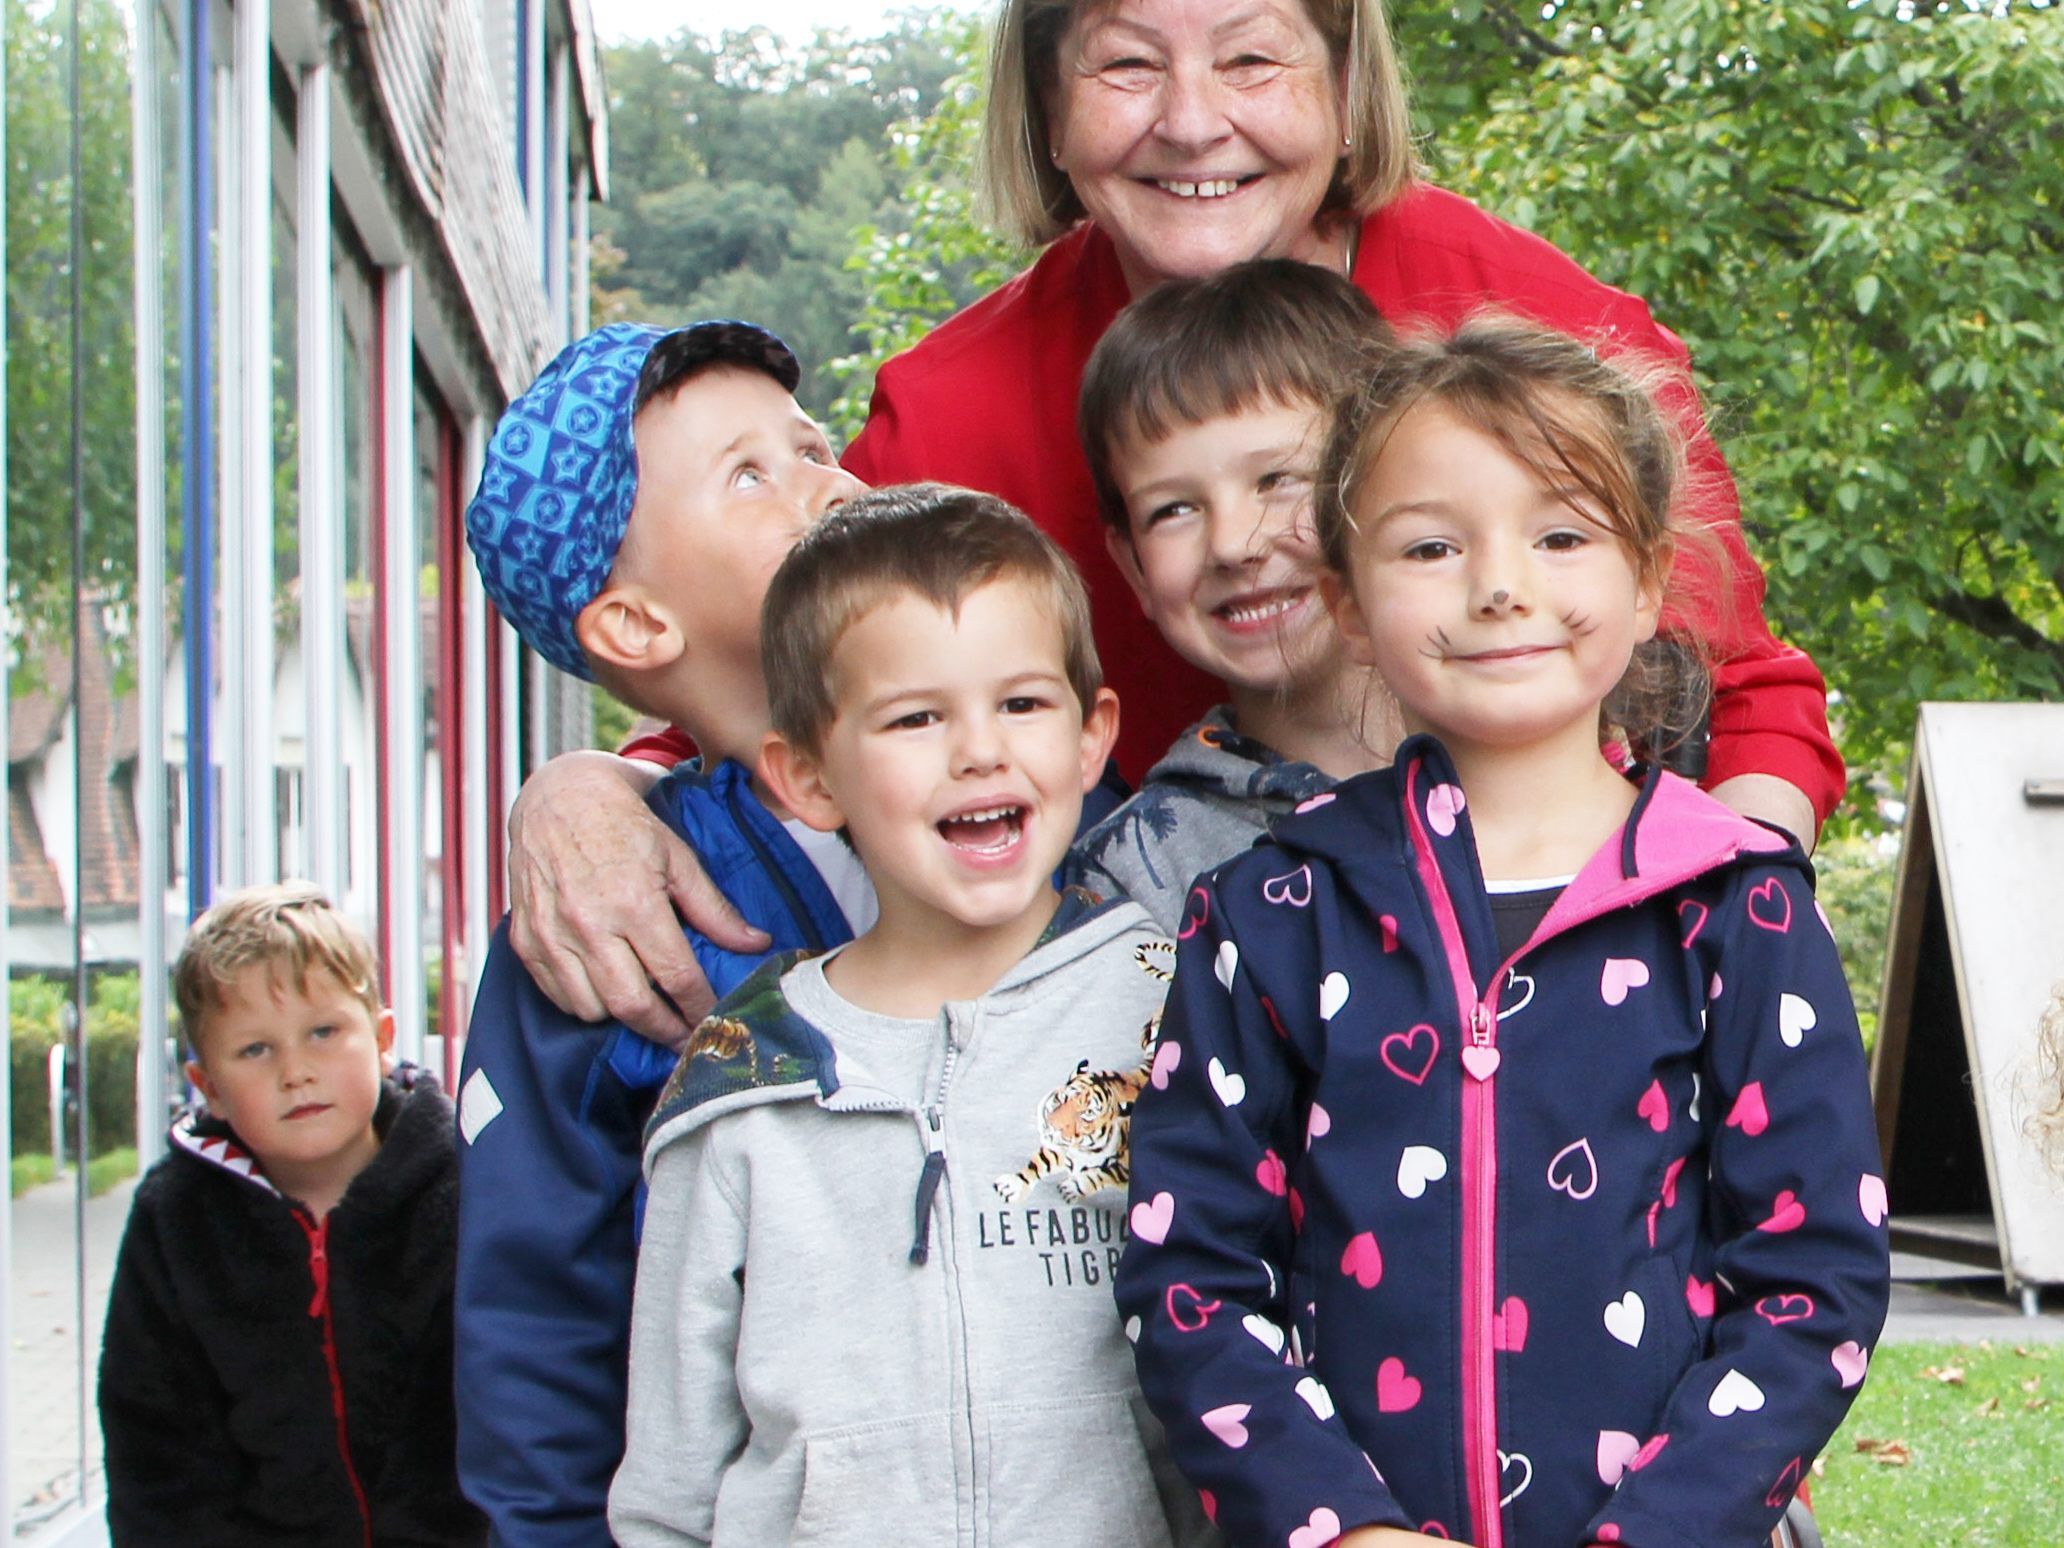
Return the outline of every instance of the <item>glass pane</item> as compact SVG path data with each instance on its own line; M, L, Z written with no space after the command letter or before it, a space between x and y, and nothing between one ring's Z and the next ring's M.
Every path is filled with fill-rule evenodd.
M130 7L110 0L55 6L10 2L6 14L7 590L14 633L8 641L8 977L12 1135L9 1384L14 1527L30 1527L99 1490L100 1446L91 1386L105 1292L137 1165L140 910L136 776L142 756L136 700L140 677L163 661L164 641L138 637Z
M454 740L439 715L449 672L441 648L440 619L447 581L441 562L440 543L445 449L441 405L418 373L414 397L415 495L418 543L418 633L422 680L419 691L423 741L419 810L424 858L417 878L421 891L421 950L425 1001L423 1025L430 1036L446 1034L443 994L445 976L443 858L445 853L443 773Z

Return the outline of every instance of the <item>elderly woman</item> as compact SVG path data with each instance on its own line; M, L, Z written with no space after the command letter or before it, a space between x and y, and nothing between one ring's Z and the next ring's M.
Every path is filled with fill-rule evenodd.
M1215 686L1174 657L1138 610L1106 550L1073 414L1086 357L1121 307L1160 282L1259 256L1291 257L1344 272L1394 324L1450 323L1477 306L1501 306L1577 335L1684 366L1685 350L1637 298L1597 281L1551 245L1422 180L1411 150L1405 94L1380 0L1004 0L990 64L983 170L992 206L1008 230L1045 249L1029 270L946 322L880 371L869 419L844 462L869 483L942 478L1000 494L1024 509L1072 553L1090 579L1099 645L1125 714L1118 760L1133 777L1215 698ZM573 754L533 781L518 807L515 850L516 944L548 993L574 1014L612 1013L658 1036L684 1030L651 983L692 1016L708 998L658 894L664 891L707 932L750 944L679 845L625 796L623 763ZM1827 733L1824 684L1809 658L1773 639L1761 615L1762 579L1743 542L1733 481L1691 401L1693 456L1730 575L1704 592L1725 602L1698 621L1717 654L1708 783L1719 798L1809 839L1842 793L1842 765Z

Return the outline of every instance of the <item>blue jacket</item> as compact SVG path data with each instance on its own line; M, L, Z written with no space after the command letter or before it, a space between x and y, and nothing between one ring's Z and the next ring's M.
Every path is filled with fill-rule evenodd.
M1235 1544L1319 1543L1362 1524L1388 1524L1483 1545L1744 1545L1761 1542L1849 1405L1882 1322L1889 1285L1883 1190L1861 1045L1838 959L1798 850L1668 774L1650 776L1623 831L1591 858L1516 955L1501 962L1462 792L1438 743L1407 741L1393 769L1350 780L1277 825L1271 840L1201 880L1191 895L1163 1037L1133 1123L1132 1239L1117 1280L1147 1394L1183 1467Z
M460 1087L460 1213L456 1303L459 1466L462 1488L490 1519L495 1545L608 1546L605 1498L623 1449L627 1359L643 1128L677 1056L615 1022L584 1023L563 1013L539 991L510 947L505 921L494 938L470 1024ZM696 852L712 880L748 920L774 937L768 953L734 954L689 931L688 940L716 995L726 996L768 956L790 949L825 949L852 938L845 918L810 860L751 792L744 768L728 761L706 775L684 764L655 786L650 804Z

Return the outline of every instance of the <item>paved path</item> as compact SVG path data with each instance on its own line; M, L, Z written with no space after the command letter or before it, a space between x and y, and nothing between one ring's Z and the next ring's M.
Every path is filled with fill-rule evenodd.
M1894 1286L1890 1313L1881 1343L1905 1343L1929 1341L1970 1342L1987 1339L2008 1343L2064 1343L2064 1287L2052 1287L2043 1293L2041 1316L2024 1316L2018 1299L2007 1296L2001 1275L1897 1251L1893 1256Z
M86 1316L83 1331L78 1316L72 1185L68 1179L30 1190L12 1201L11 1350L13 1435L9 1436L17 1517L78 1495L81 1457L79 1398L83 1354L85 1413L84 1451L88 1487L97 1498L102 1491L101 1437L93 1400L93 1375L97 1368L103 1315L117 1250L135 1184L133 1179L86 1203Z

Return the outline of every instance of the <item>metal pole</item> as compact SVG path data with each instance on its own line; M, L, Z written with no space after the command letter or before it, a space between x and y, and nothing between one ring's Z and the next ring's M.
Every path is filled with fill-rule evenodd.
M75 1184L73 1189L75 1374L74 1408L78 1487L83 1498L87 1469L87 1397L91 1373L85 1333L87 1313L85 1237L89 1142L88 1123L87 1011L90 1003L84 918L87 880L84 837L86 805L86 723L83 711L86 618L100 600L83 594L88 571L85 537L83 263L85 258L81 72L82 0L69 0L66 68L68 115L68 305L70 469L73 577L71 665L73 856L71 897L74 1013L66 1040L73 1062Z
M330 67L322 59L302 71L297 96L299 451L305 805L309 875L340 908L345 906L345 762L343 749L345 556L337 471L341 460L335 402L335 338L330 197Z
M211 777L212 747L215 471L211 351L213 340L210 233L213 220L211 0L187 0L184 93L179 152L181 288L180 319L183 621L187 734L187 889L189 918L198 915L211 901L215 803Z

